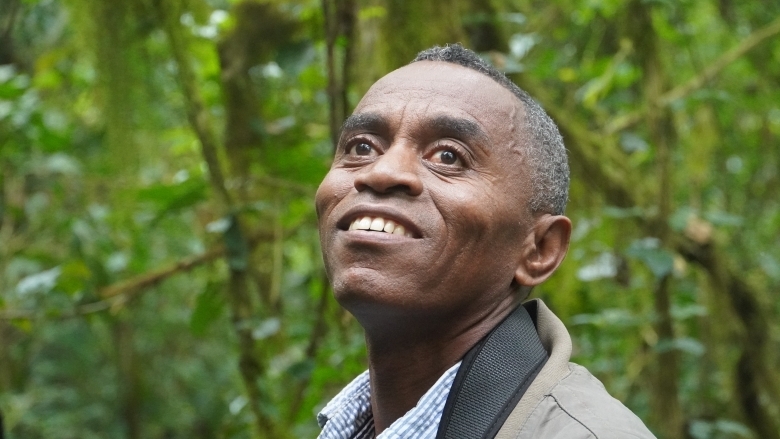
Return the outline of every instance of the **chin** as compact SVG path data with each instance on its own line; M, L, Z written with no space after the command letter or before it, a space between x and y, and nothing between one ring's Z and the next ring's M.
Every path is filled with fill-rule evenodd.
M386 295L380 286L383 282L378 282L380 275L376 271L365 268L351 268L346 270L339 270L339 273L332 278L334 294L335 298L342 306L351 311L349 305L364 302L370 303L375 302L381 302L380 297Z
M365 268L353 268L343 271L333 278L334 297L340 305L358 318L361 323L368 323L365 319L373 320L386 317L403 315L418 312L424 305L418 302L419 296L409 293L419 291L415 288L403 286L396 281L389 281L382 274L374 270Z
M380 333L395 334L406 331L418 332L452 311L450 302L438 300L432 295L419 293L427 290L425 286L413 285L399 281L398 276L389 277L384 273L364 268L353 268L342 272L333 281L334 295L338 303L355 317L363 328L375 334Z

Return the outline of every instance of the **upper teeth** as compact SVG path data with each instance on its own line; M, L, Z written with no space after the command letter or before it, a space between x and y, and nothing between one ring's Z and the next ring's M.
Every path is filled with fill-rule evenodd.
M392 220L379 217L362 216L354 219L350 225L348 230L366 230L377 231L399 235L403 235L408 237L412 237L411 233L405 230L404 226L398 224Z

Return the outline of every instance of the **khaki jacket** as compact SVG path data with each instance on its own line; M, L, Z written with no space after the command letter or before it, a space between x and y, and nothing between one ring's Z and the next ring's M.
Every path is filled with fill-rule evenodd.
M638 417L620 402L609 395L601 382L581 366L569 362L572 348L571 339L563 323L540 300L536 299L537 305L537 330L542 343L549 355L549 359L507 419L495 439L529 439L533 438L556 439L615 439L622 438L645 439L655 438Z

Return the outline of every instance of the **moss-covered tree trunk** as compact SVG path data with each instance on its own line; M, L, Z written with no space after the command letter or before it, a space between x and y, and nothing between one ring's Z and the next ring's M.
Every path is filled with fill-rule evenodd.
M458 42L465 43L466 38L461 19L464 9L459 1L455 0L410 1L404 0L386 0L386 16L383 26L383 37L382 42L386 71L392 70L409 63L418 52L433 45L441 45Z
M656 33L652 21L652 5L634 0L626 10L626 28L634 47L635 55L643 73L641 92L649 107L647 121L647 127L656 155L657 178L655 192L658 213L653 222L653 228L664 247L669 248L670 240L670 229L668 224L673 205L673 181L671 154L677 138L668 109L656 105L668 83L659 51ZM664 439L680 439L684 437L683 424L684 417L679 400L679 351L674 346L675 333L671 311L674 289L670 272L658 278L654 296L655 326L658 342L650 388L652 415L651 422Z

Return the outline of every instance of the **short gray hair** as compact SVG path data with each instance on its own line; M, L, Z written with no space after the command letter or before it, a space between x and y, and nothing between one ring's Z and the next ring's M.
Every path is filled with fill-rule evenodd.
M412 62L425 61L437 61L453 63L475 70L491 78L510 91L523 103L525 111L525 125L532 138L527 146L529 152L528 156L532 170L532 184L533 192L529 207L535 212L544 212L559 215L564 213L568 198L570 174L566 149L556 124L538 103L496 68L489 64L474 52L458 44L435 46L420 52Z

